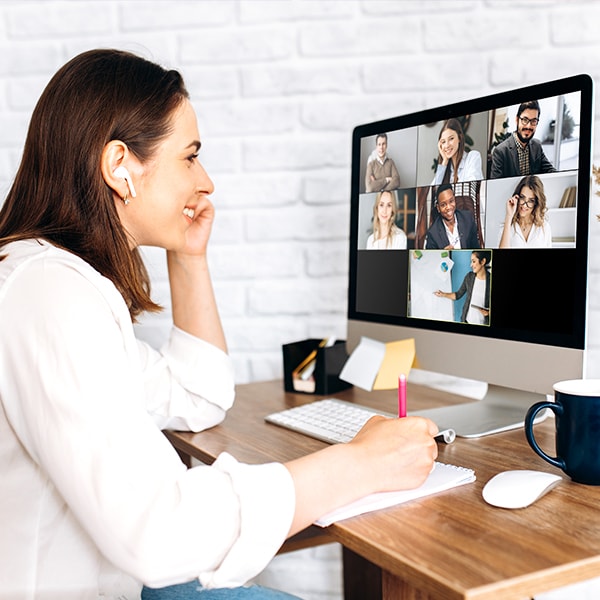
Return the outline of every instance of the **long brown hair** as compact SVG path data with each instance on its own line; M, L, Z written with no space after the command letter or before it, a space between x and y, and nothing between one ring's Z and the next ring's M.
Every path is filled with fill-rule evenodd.
M133 319L142 312L161 310L150 298L150 280L138 250L130 248L128 236L119 219L111 190L102 177L100 166L103 149L110 140L121 140L142 163L150 160L159 143L170 133L172 112L189 96L179 73L162 67L128 52L107 49L84 52L65 64L53 77L42 94L33 112L26 139L21 163L0 214L0 247L12 241L33 238L44 239L79 256L112 282L124 297Z
M453 130L457 135L459 139L459 143L457 151L455 155L448 163L445 170L442 183L450 183L450 174L452 167L454 171L454 175L452 183L458 183L458 168L465 152L465 135L461 124L459 120L454 118L450 118L444 122L444 123L438 137L438 142L445 130ZM441 155L438 155L438 162L442 161Z

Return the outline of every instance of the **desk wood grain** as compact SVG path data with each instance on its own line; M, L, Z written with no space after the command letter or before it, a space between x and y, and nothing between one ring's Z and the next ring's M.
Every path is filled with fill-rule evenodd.
M452 445L440 445L439 461L473 468L478 476L475 483L403 505L340 522L327 528L328 534L347 549L382 569L383 598L452 600L467 599L487 600L527 598L551 589L600 575L600 488L572 483L566 476L559 486L532 506L518 510L503 510L486 505L481 496L483 485L499 471L510 469L530 469L557 472L529 449L522 429L477 439L459 439ZM316 396L285 393L281 381L239 385L236 403L223 424L201 433L167 432L167 436L177 449L210 464L223 450L248 463L286 461L322 448L324 443L264 422L265 414L315 400ZM409 385L410 410L423 409L450 403L465 402L464 398ZM393 392L364 392L356 388L336 393L338 397L393 413L395 400ZM553 455L553 420L536 425L536 438Z

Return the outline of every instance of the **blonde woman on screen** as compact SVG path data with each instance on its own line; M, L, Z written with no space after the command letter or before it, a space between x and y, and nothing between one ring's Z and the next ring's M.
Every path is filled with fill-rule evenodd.
M395 223L397 211L395 198L392 192L387 191L378 193L375 199L373 210L373 233L368 237L366 246L368 250L403 249L407 249L407 237L404 231L398 227Z

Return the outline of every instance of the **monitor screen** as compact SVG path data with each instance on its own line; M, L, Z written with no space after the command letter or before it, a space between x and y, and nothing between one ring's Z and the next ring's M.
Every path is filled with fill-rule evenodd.
M592 80L586 75L579 75L357 126L353 131L348 316L348 341L352 348L360 334L387 341L415 336L418 363L425 368L533 392L550 393L552 382L563 376L582 376L586 333L586 294L592 122ZM541 370L544 364L535 365L546 348L560 369L548 376L528 374L528 369Z

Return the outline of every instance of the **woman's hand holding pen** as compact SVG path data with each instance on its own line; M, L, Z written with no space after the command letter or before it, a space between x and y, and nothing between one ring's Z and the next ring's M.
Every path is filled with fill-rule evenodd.
M406 416L406 375L401 373L398 378L398 419L388 418L379 415L371 417L350 442L331 445L317 452L286 463L294 482L296 494L296 509L288 535L294 534L331 510L370 494L395 490L412 489L422 485L432 471L438 454L436 438L438 427L430 419Z
M398 419L392 419L379 416L370 418L349 445L358 450L355 466L356 473L361 475L364 482L370 482L368 494L372 492L415 488L423 483L431 471L439 449L434 437L438 432L437 426L428 419L417 417L409 417Z
M438 431L437 426L430 420L419 417L409 417L397 419L373 416L350 442L328 446L321 450L286 463L294 481L296 493L296 509L289 533L291 535L304 528L329 511L369 494L378 492L414 488L422 484L432 470L439 449L434 438Z

